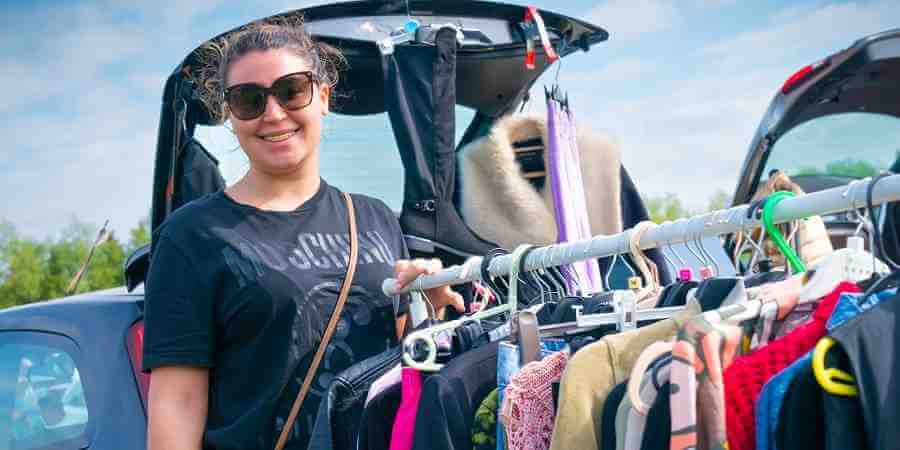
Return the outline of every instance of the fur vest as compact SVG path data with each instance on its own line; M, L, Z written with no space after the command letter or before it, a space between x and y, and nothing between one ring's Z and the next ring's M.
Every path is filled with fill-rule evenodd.
M552 190L549 179L545 180L543 189L537 190L523 175L515 156L513 143L539 137L547 143L547 127L544 118L514 115L505 117L496 123L489 134L470 143L459 152L461 212L466 222L478 235L509 250L523 243L542 245L556 243L558 234L555 220ZM620 158L616 146L607 138L577 129L577 140L588 213L592 235L617 233L623 230L620 185ZM544 151L544 163L547 168L547 153Z

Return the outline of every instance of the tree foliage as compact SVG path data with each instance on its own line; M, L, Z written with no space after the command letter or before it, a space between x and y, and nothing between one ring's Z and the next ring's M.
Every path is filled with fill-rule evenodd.
M665 221L673 221L680 218L684 218L710 211L724 209L730 206L731 195L722 190L718 190L710 196L706 210L692 210L685 206L679 197L675 193L670 193L660 196L645 197L644 202L651 220L657 223L661 223Z
M848 158L847 159L832 161L825 165L824 170L816 167L802 167L794 174L795 176L814 175L824 175L846 177L857 178L859 179L876 175L879 171L877 167L868 161Z
M65 296L69 284L84 263L97 235L98 227L73 219L58 236L41 240L32 239L19 234L13 225L6 221L0 222L0 308L21 305ZM149 242L149 221L145 219L129 232L130 238L128 242L120 242L114 234L95 248L92 258L77 287L76 294L124 285L123 265L127 255Z

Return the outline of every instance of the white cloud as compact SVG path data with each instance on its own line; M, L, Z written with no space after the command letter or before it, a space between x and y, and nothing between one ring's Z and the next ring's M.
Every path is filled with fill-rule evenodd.
M787 7L773 15L763 28L747 31L704 47L701 52L704 57L717 60L720 66L733 70L744 67L779 64L790 58L807 58L795 70L850 45L858 38L898 26L897 19L900 15L900 4L893 0L883 0L872 2L863 2Z
M649 73L653 71L653 64L640 59L625 59L612 62L601 68L589 71L583 71L568 73L563 69L560 74L560 83L564 85L569 85L583 83L610 83L633 80Z
M163 85L170 71L194 46L219 32L260 17L321 2L271 2L228 13L220 0L191 1L139 1L112 0L28 10L11 20L24 28L1 36L0 61L0 84L16 87L0 103L0 135L5 139L0 154L7 162L0 184L0 191L8 193L0 204L0 219L10 219L22 233L42 238L58 231L73 217L98 225L108 218L118 235L122 236L149 212L154 155ZM220 26L224 19L235 23Z
M677 6L672 2L664 0L609 0L591 9L587 14L586 21L597 24L610 32L610 40L614 42L620 42L634 39L644 34L654 33L667 30L679 24L682 19Z

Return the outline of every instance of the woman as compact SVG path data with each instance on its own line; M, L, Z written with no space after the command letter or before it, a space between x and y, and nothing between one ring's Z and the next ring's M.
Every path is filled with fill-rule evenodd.
M144 369L152 372L148 417L148 447L152 450L202 449L272 449L285 422L335 304L348 261L347 208L338 190L319 178L319 146L323 117L329 112L329 97L337 78L335 50L316 42L298 25L254 23L210 46L218 54L216 74L212 94L224 99L235 135L250 164L245 176L225 190L194 201L173 213L158 232L147 286L145 320ZM404 305L380 292L381 281L394 275L405 285L423 273L432 273L441 266L436 261L408 260L397 218L381 201L359 195L353 195L359 239L358 266L346 306L285 448L305 450L320 397L332 375L395 344L404 331ZM438 310L450 304L461 311L462 299L446 287L426 293Z

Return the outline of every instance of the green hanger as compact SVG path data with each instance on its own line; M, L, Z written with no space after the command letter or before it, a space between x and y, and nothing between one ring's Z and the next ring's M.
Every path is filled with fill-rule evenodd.
M773 223L773 217L776 205L781 201L787 198L794 197L794 193L786 191L778 191L769 196L764 203L762 215L762 221L767 233L772 239L777 247L785 256L792 269L796 273L801 273L805 272L805 267L802 261L794 250L788 244L786 240L780 231Z

